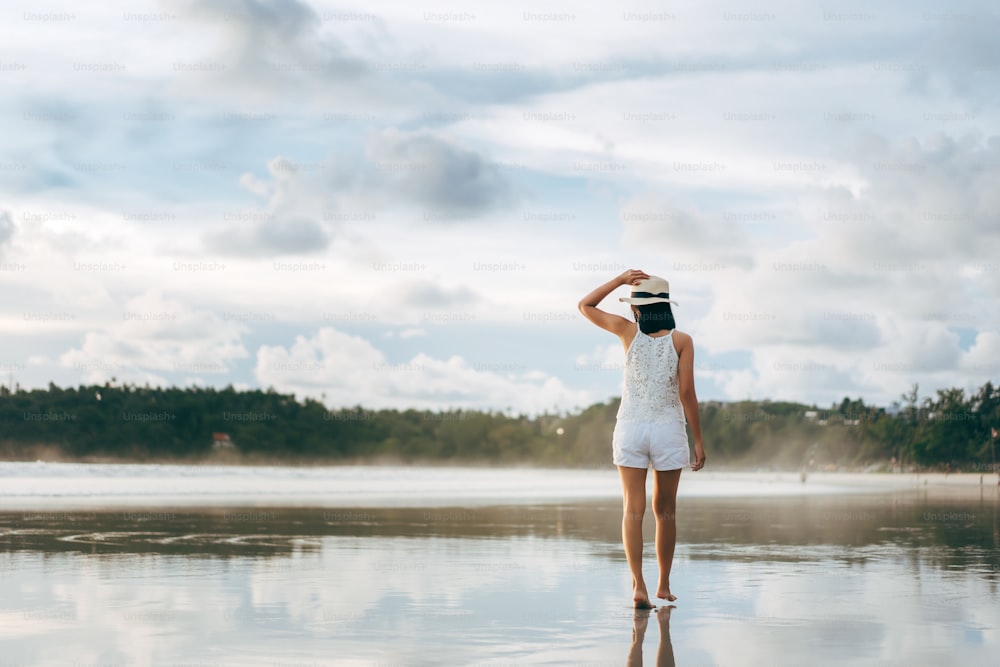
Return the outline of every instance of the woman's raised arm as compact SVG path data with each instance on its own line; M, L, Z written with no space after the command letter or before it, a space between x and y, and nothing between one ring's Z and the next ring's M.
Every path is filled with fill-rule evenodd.
M598 287L578 302L578 308L585 317L596 325L621 337L634 323L627 319L599 309L598 304L612 292L622 285L631 285L638 281L643 280L649 277L646 273L640 270L627 270L618 276Z

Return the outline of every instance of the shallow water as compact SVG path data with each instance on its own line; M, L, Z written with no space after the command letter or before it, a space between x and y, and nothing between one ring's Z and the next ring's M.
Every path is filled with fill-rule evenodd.
M637 614L630 607L630 584L620 542L620 497L546 501L518 491L511 503L488 503L483 496L458 504L292 507L283 502L254 506L171 506L161 493L150 506L17 509L0 510L0 665L199 665L626 664L631 656L655 664L700 665L994 665L1000 648L1000 509L996 489L854 488L854 493L771 494L768 483L738 497L706 494L690 476L682 480L678 512L679 539L671 584L679 599L670 613ZM655 585L651 516L647 516L645 572L649 586ZM523 488L526 471L491 471L492 476L511 476L506 488ZM28 501L4 496L0 506Z

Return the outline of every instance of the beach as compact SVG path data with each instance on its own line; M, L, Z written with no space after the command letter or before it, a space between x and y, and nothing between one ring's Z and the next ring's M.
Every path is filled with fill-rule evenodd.
M997 488L966 476L810 475L804 485L796 474L684 472L678 502L678 543L671 582L678 599L672 608L642 614L631 609L629 576L620 541L621 500L613 471L424 468L262 469L68 468L46 464L3 464L0 497L0 636L8 665L258 665L607 664L748 665L992 665L1000 645L1000 507ZM646 580L655 581L651 515L646 515Z

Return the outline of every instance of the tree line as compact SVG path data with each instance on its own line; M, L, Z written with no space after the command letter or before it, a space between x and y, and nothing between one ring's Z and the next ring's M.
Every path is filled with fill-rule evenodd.
M620 399L595 404L575 413L529 415L462 409L440 411L350 408L330 410L317 400L279 393L274 390L192 387L154 388L111 382L101 385L28 390L0 387L0 457L10 460L43 458L69 460L188 461L215 460L222 456L212 436L233 443L229 456L248 462L397 462L487 464L529 464L574 467L611 465L610 440ZM785 469L855 469L871 466L991 471L995 429L1000 429L1000 389L988 382L968 397L962 389L937 390L936 396L918 400L916 385L888 410L848 398L825 409L801 403L772 401L702 402L701 419L706 449L713 467Z

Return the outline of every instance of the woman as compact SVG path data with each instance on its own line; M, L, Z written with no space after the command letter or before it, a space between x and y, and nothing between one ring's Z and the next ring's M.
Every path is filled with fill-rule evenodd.
M675 329L667 281L639 270L629 270L594 290L579 302L578 308L585 317L598 326L619 336L625 351L624 387L612 440L613 460L618 467L623 488L622 539L633 580L633 601L636 609L652 609L642 572L641 563L643 546L642 525L646 502L645 482L649 464L655 469L653 508L656 520L656 548L659 572L656 597L670 601L677 600L670 592L669 579L676 539L675 504L681 468L690 464L685 418L690 427L695 449L694 471L700 470L706 462L693 377L694 351L692 337ZM597 309L598 303L623 284L632 286L631 296L619 299L631 304L634 321Z

